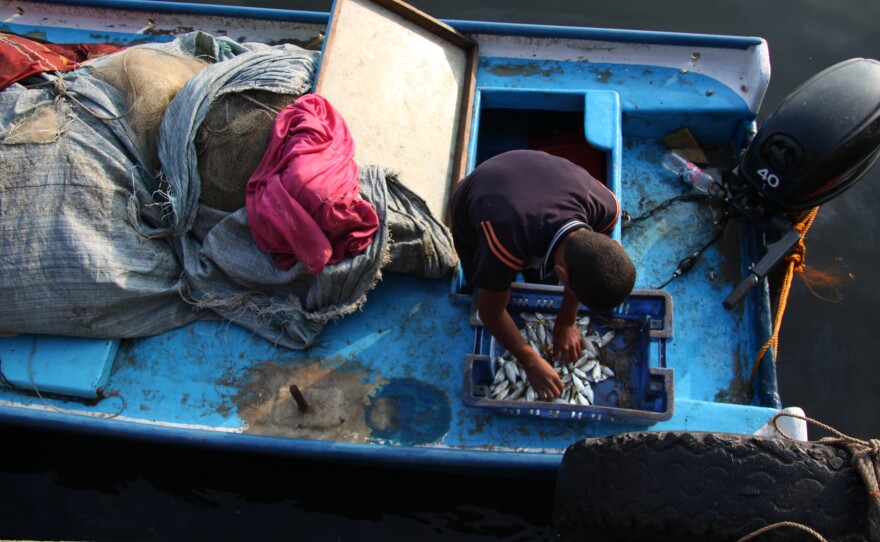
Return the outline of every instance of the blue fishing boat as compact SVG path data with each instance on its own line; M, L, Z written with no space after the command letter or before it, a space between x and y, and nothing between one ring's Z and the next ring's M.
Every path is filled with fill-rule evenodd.
M585 439L639 433L684 433L780 436L773 420L780 412L803 413L780 402L771 340L774 320L767 278L801 243L810 210L848 188L877 159L877 61L854 59L823 71L791 96L760 130L755 121L771 76L768 46L762 38L438 20L393 0L336 0L332 13L125 0L40 1L0 0L0 35L28 38L39 44L104 44L117 48L61 69L57 63L11 84L0 93L0 224L4 258L0 326L0 421L9 424L349 463L523 477L556 478L568 447ZM624 214L610 233L632 257L637 269L636 289L609 317L580 306L585 335L603 337L600 361L610 371L593 382L593 399L583 403L497 395L505 352L482 324L475 300L457 265L448 228L448 201L459 180L488 158L519 148L560 155L587 169L616 195ZM232 197L220 189L232 166L254 170L262 156L240 139L210 155L224 166L212 172L205 157L235 119L271 117L307 93L325 97L343 116L355 141L361 196L376 207L379 225L370 247L355 257L324 263L316 275L297 263L284 269L251 238L242 184ZM199 59L166 99L154 93L153 145L139 136L134 102L144 97L106 75L113 58L139 50L159 57L146 78L154 83L171 71L177 54ZM552 319L562 302L562 287L523 281L513 286L508 309L521 328ZM823 98L847 90L848 114L832 115ZM807 440L803 419L781 421L787 436ZM140 67L130 55L120 68L126 76ZM818 122L837 127L810 138Z

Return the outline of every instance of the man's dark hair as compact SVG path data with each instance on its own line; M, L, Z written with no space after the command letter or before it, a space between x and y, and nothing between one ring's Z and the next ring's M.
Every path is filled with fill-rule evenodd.
M580 302L595 312L607 312L620 304L632 291L636 276L635 266L620 244L606 235L583 228L570 233L564 255L564 260L568 270L569 286Z

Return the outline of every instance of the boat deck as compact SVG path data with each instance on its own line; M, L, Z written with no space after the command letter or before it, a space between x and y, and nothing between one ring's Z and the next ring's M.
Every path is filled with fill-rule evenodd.
M555 469L564 450L577 439L646 429L642 426L508 416L465 405L461 397L466 356L475 350L470 298L457 292L452 278L430 279L387 273L369 296L362 310L326 326L313 347L301 352L279 347L229 322L201 321L157 337L120 340L103 390L111 396L92 404L0 387L0 404L6 421L245 449L404 464L423 464L428 457L437 465L487 469L517 466ZM615 127L596 127L609 185L614 185L625 212L637 217L653 206L690 190L660 167L659 160L666 148L662 137L677 128L688 127L719 165L725 165L755 115L744 97L712 77L679 68L567 59L513 59L488 46L477 71L477 103L469 166L506 149L527 146L528 136L504 126L511 119L525 119L535 127L550 118L567 128L617 118ZM652 342L649 359L674 370L675 401L673 417L647 429L755 433L781 408L775 401L775 375L772 360L765 363L754 398L745 391L755 355L769 328L767 292L759 290L733 311L724 310L721 302L742 277L742 254L755 249L749 233L733 223L719 242L707 249L693 269L665 287L674 302L674 330L670 340ZM637 289L651 289L667 280L681 260L711 238L718 215L705 203L683 202L661 211L647 221L614 231L637 264ZM291 383L306 391L310 412L299 412L289 390ZM106 36L68 28L65 41L96 41ZM589 108L612 95L612 117ZM136 35L136 39L168 39L167 34ZM29 26L6 23L8 31L24 31ZM755 45L735 42L737 55ZM304 40L321 22L306 23ZM603 98L597 102L583 97L592 92Z

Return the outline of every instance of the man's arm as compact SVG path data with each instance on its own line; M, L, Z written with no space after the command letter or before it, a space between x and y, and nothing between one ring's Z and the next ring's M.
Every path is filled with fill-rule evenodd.
M562 302L554 326L553 335L554 355L558 356L566 363L571 363L579 358L584 347L584 341L576 325L577 314L580 304L573 291L566 287L564 289Z
M526 372L529 382L542 399L551 399L561 395L563 384L559 376L549 363L523 339L510 315L506 309L509 299L510 293L509 289L503 292L496 292L480 289L478 293L478 299L477 306L481 320L492 336L514 356Z

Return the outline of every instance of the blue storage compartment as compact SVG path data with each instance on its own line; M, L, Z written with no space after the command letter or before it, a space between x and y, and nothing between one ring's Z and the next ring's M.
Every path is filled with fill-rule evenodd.
M531 400L521 397L513 400L493 398L492 391L500 357L507 353L482 325L474 300L470 318L476 332L473 353L466 356L463 392L463 402L474 407L488 409L501 414L568 420L646 425L669 419L673 415L674 401L673 370L665 367L666 341L672 337L672 298L668 293L658 290L635 290L609 317L599 317L581 305L578 317L590 317L590 331L602 336L614 329L614 337L600 352L599 361L613 370L615 376L592 384L593 400L589 405ZM544 317L555 317L562 300L563 287L518 283L512 286L508 309L520 329L527 323L524 317L536 313Z

